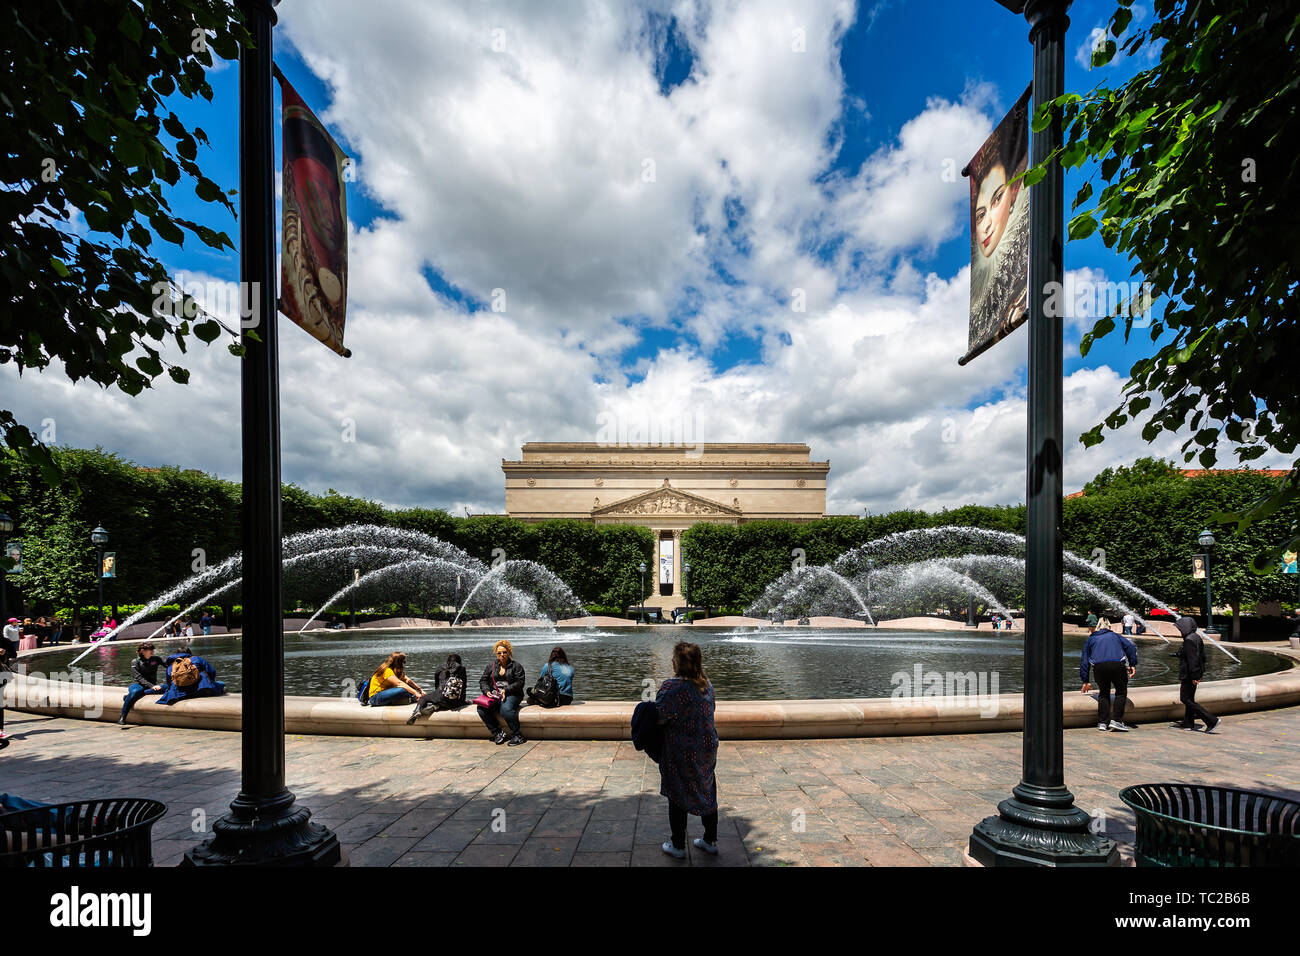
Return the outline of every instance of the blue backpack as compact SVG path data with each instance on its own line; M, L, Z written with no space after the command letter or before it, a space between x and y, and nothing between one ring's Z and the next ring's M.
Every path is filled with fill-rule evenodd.
M357 694L357 698L361 705L367 705L370 697L370 678L365 678L360 684L360 688Z

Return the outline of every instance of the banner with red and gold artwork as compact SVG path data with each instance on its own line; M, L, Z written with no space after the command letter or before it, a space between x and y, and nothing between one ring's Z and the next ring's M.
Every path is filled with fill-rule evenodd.
M968 351L959 361L962 366L1023 324L1028 316L1029 224L1030 190L1015 178L1026 172L1029 149L1029 111L1031 88L1027 89L962 172L970 179L971 215L971 265Z
M277 69L282 95L282 236L279 311L343 357L351 354L343 345L347 290L347 217L343 169L351 162L289 83Z

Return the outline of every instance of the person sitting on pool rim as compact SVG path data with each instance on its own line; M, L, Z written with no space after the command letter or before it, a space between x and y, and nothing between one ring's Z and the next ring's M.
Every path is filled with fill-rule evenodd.
M405 665L407 657L406 652L392 652L370 678L368 706L384 706L405 704L414 702L423 692L419 685L405 674Z
M569 662L563 648L556 645L550 653L548 661L542 668L538 678L551 674L557 685L557 696L555 702L548 706L564 706L572 704L574 668ZM529 702L533 704L541 703L530 688L528 695Z
M152 641L147 640L137 646L137 657L131 661L132 682L124 698L118 722L124 725L131 710L140 697L155 694L162 694L168 681L166 674L167 667L163 659L154 654L155 646ZM163 672L162 681L158 680L160 668Z
M188 644L184 642L179 649L168 656L164 662L166 666L166 680L162 685L164 690L157 703L165 705L171 705L180 700L202 697L224 695L226 684L216 679L216 671L212 664L192 652ZM178 683L177 669L181 662L187 660L197 671L194 681L186 683L182 677Z
M481 694L492 701L489 706L478 705L477 711L496 744L508 743L512 747L526 742L521 733L518 715L523 696L526 677L524 667L512 657L513 649L509 641L502 639L493 645L494 659L488 663L480 679ZM509 728L509 734L499 729L497 719L499 713Z
M435 688L433 692L422 694L416 702L414 710L407 721L408 726L413 724L418 717L430 715L438 710L456 710L466 705L467 672L460 655L455 653L450 653L444 666L435 672Z

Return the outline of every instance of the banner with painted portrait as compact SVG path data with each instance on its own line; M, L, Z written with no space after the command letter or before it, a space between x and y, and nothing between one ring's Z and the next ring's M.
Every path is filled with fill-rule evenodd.
M5 543L5 553L11 563L8 566L7 573L12 574L19 574L23 573L23 545L20 540L14 539Z
M968 350L958 363L964 365L1024 323L1028 315L1030 191L1017 177L1026 171L1029 154L1029 121L1030 87L1024 93L961 173L970 180L971 271Z
M347 223L344 169L350 161L287 80L276 70L282 93L282 215L281 282L278 310L330 348L345 357L351 354L343 345L347 290Z
M671 586L673 582L674 554L674 541L671 537L659 540L659 584Z

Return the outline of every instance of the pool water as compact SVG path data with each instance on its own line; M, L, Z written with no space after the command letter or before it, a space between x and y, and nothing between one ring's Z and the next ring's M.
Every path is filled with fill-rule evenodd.
M407 652L407 674L427 689L432 689L434 673L452 651L463 656L472 697L497 639L509 640L531 686L554 645L563 647L575 669L574 690L576 699L636 701L671 675L673 644L684 639L701 645L705 671L720 699L829 699L925 695L936 677L953 687L953 675L965 675L970 694L1019 693L1023 688L1023 635L788 628L708 628L688 626L658 626L633 630L482 628L413 632L395 629L390 633L351 636L345 631L316 630L285 636L285 693L291 695L346 696L375 671L391 651ZM1205 681L1256 676L1287 668L1287 661L1269 653L1233 648L1242 664L1208 646ZM241 641L238 637L216 636L192 640L193 651L212 663L230 692L241 690ZM1137 686L1177 683L1178 663L1162 640L1138 640ZM135 641L98 647L77 664L78 670L103 672L105 684L128 685ZM1062 665L1065 690L1077 690L1082 637L1065 637ZM28 669L53 676L86 648L81 646L32 658ZM157 640L156 654L165 657L181 643Z

